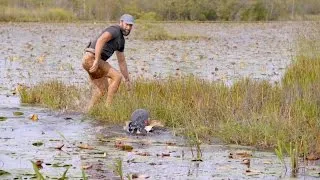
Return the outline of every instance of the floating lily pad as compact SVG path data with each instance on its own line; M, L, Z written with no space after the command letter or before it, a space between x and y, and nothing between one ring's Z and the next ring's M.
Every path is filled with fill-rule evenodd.
M4 121L8 118L7 117L0 116L0 121Z
M10 175L10 173L3 170L0 170L0 176L6 175Z
M43 142L35 142L31 145L36 146L42 146L43 144Z
M63 164L59 163L56 163L52 164L52 167L70 167L73 165L69 164Z
M17 116L21 116L25 114L23 112L15 111L17 112L13 112L13 115Z

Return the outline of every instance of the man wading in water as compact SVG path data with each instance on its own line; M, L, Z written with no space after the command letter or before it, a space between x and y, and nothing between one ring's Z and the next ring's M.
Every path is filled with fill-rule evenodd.
M134 23L134 19L130 14L125 14L121 16L119 25L114 25L107 28L93 41L92 40L86 48L82 63L83 67L88 73L91 81L93 85L93 92L91 100L89 104L88 109L90 109L107 91L107 95L106 106L110 105L114 96L118 89L121 82L123 75L128 90L131 90L131 85L128 72L127 65L124 54L125 42L124 36L128 36L131 30ZM121 73L112 67L107 61L112 55L116 51L118 62Z

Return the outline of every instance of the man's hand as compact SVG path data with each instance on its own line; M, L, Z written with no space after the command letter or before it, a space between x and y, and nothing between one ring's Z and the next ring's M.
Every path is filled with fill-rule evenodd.
M99 64L99 60L95 60L92 66L89 70L90 74L91 73L95 72L98 68Z
M132 89L132 85L131 81L125 81L126 86L128 91L131 91Z

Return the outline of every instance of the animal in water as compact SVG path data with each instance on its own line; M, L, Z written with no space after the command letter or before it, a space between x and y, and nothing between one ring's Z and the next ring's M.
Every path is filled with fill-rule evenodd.
M131 115L131 120L128 125L127 131L131 134L145 134L148 132L145 129L145 128L148 124L150 116L149 112L147 110L143 109L136 109Z

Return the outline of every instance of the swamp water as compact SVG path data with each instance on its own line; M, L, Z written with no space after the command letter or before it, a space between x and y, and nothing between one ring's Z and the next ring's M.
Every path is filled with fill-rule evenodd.
M67 178L72 179L82 179L82 167L88 179L119 179L114 171L116 158L121 158L123 166L123 175L138 174L147 176L151 179L271 179L290 178L290 173L285 173L285 169L276 156L274 152L262 152L250 147L243 147L214 143L201 146L203 161L192 161L193 157L187 142L183 138L174 136L172 131L167 130L145 136L129 136L119 127L107 127L81 114L72 114L53 112L47 109L20 104L18 96L12 96L11 92L19 83L29 85L35 84L41 81L56 79L70 84L87 85L87 77L81 67L81 59L82 51L88 40L105 28L105 24L67 24L23 23L1 23L0 28L1 37L0 46L0 117L0 152L0 179L30 179L35 176L31 161L42 161L41 173L49 179L60 178L68 167ZM163 25L171 32L176 32L178 28L182 33L205 36L207 38L190 41L169 41L147 42L134 38L134 30L127 42L126 55L128 59L128 67L132 77L159 78L168 75L182 75L191 73L205 79L215 81L222 81L228 83L243 77L249 77L255 79L266 79L272 81L279 81L283 72L295 54L293 42L297 31L308 31L308 25L303 23L282 22L284 23L239 23L216 23L187 24L171 23ZM308 166L302 167L298 178L311 179L319 177L319 162L314 162ZM245 157L230 157L230 153L234 154L239 151L251 152L249 169L244 162ZM114 145L120 142L133 148L131 152L124 151ZM32 114L37 115L39 119L34 121L29 118ZM116 62L113 57L109 62L117 67Z

